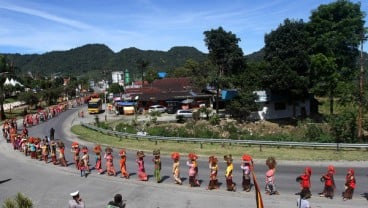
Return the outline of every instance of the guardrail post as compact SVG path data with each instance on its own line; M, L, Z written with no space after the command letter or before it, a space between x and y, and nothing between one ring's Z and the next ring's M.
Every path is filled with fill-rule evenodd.
M339 151L339 143L336 143L336 150Z
M203 143L201 141L200 145L200 149L204 148L203 147Z
M259 151L262 152L262 145L260 143L259 147Z
M159 144L158 143L157 139L156 141L155 139L155 145Z

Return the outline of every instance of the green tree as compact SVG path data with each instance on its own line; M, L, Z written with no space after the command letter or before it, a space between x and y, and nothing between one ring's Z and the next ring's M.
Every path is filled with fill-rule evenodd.
M230 81L232 76L235 76L240 73L246 68L246 64L242 49L238 45L240 39L236 37L236 35L231 32L226 32L221 26L217 29L213 29L209 31L204 32L205 37L204 41L209 51L209 58L213 64L217 67L217 71L215 79L216 89L217 87L216 100L216 114L219 110L219 92L220 88L229 87L234 87Z
M27 197L21 193L17 193L17 194L14 199L8 198L4 201L2 207L5 208L32 208L33 206L33 202Z
M310 54L313 55L323 54L328 60L328 62L334 61L334 64L330 63L327 64L333 67L324 79L334 79L326 82L332 84L327 88L326 92L330 99L330 114L333 114L333 98L339 95L335 87L337 82L350 82L356 77L356 73L358 52L358 48L360 41L360 37L364 30L364 18L365 14L361 11L361 7L360 3L354 3L347 0L338 0L329 4L321 5L315 10L312 12L308 26L308 30L310 34L311 46ZM326 72L326 69L323 69L322 74ZM318 78L318 70L317 73Z
M4 104L5 97L4 96L4 84L6 79L5 74L9 73L10 69L11 66L10 66L6 57L2 55L0 55L0 119L2 120L6 119L4 108L3 104Z
M306 28L306 24L301 20L292 20L286 19L283 24L280 24L278 28L270 33L265 35L265 61L269 63L269 68L267 68L266 76L264 76L264 88L269 89L272 91L281 92L286 92L294 102L298 98L305 96L308 91L309 83L309 78L308 74L309 70L308 40L308 34ZM295 109L296 103L293 102L293 114L295 117Z
M149 84L151 84L154 80L158 79L158 75L157 71L151 68L147 70L146 75L146 79Z
M39 97L38 94L31 92L22 92L18 95L18 99L21 101L24 101L27 105L31 106L35 106L36 108L36 104L37 105L39 101Z
M115 94L119 94L124 92L124 87L120 85L117 83L112 83L109 87L108 92Z

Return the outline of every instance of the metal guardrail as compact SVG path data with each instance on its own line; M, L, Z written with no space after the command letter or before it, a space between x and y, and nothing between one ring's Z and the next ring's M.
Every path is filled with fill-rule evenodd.
M85 127L107 135L115 136L119 138L146 139L156 141L166 141L189 142L193 142L202 144L209 143L213 143L228 144L233 145L231 144L246 145L259 145L260 147L264 145L273 146L301 147L307 147L311 148L318 147L331 148L335 148L338 150L344 148L355 148L364 149L364 148L368 150L368 144L364 143L328 143L306 142L298 142L276 141L249 140L240 140L224 139L202 138L194 138L172 137L167 137L157 136L143 135L133 134L104 129L91 124L81 123L81 125Z

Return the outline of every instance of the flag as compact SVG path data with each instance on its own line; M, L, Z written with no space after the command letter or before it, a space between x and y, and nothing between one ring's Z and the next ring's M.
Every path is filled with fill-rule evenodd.
M257 208L264 208L263 203L263 202L261 194L256 178L254 171L252 171L253 182L254 182L256 198Z

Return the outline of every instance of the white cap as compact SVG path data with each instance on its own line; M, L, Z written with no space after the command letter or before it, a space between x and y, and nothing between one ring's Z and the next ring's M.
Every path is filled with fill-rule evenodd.
M74 197L78 195L79 195L79 191L78 190L69 194L73 197Z

